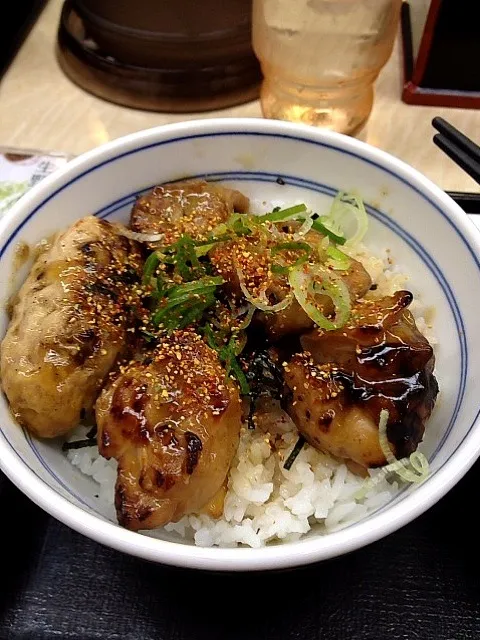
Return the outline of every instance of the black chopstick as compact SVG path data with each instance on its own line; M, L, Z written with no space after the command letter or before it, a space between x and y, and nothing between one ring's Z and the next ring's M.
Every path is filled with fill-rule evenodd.
M433 139L434 143L473 178L476 182L480 184L480 147L442 118L437 117L432 120L433 127L441 133L435 135Z
M474 215L480 215L480 193L458 192L450 191L446 191L447 195L449 195L467 214Z

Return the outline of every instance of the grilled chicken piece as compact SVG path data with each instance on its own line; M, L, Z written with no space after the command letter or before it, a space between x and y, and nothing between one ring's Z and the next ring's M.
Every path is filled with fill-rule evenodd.
M232 212L244 213L248 211L250 200L238 191L222 187L218 185L201 180L193 180L167 184L155 187L150 193L139 197L132 210L131 217L131 229L143 233L163 234L162 245L166 246L178 240L183 234L187 234L196 240L206 239L211 233L215 226L226 221Z
M241 422L241 406L237 388L226 376L216 354L194 332L185 330L175 332L164 340L144 363L132 363L109 385L104 389L96 405L99 451L106 458L115 457L118 461L118 473L115 498L118 520L121 525L131 530L152 529L180 519L183 515L209 508L222 492L222 488L238 445Z
M371 467L382 466L386 462L379 444L378 423L361 404L352 402L344 385L344 379L334 365L316 365L307 353L296 354L285 368L285 383L291 391L291 399L288 406L288 410L299 431L311 446L340 458L353 461L362 467Z
M80 419L91 410L102 385L126 339L127 317L125 303L135 306L135 286L143 265L137 244L120 235L117 227L93 217L85 217L55 238L51 247L36 260L27 279L17 295L10 325L1 346L1 375L2 385L16 420L37 435L43 437L54 437L64 434L79 423Z
M209 257L217 273L223 277L226 282L225 288L228 294L238 302L243 297L238 274L238 267L244 276L246 289L255 296L262 290L270 304L275 304L285 299L290 290L286 275L272 273L271 267L278 259L278 255L272 255L271 250L274 245L283 241L272 236L267 239L261 236L247 236L219 245L210 251ZM313 328L314 323L304 311L295 298L288 307L275 313L257 313L256 320L262 323L270 337L275 340L289 334L298 334ZM343 279L349 290L352 299L356 300L364 295L372 284L371 278L360 262L351 258L349 268L343 271L336 270L335 274ZM324 236L315 231L310 231L303 240L312 247L313 256ZM331 297L318 295L317 300L326 316L334 311ZM292 264L299 257L299 253L290 255ZM287 235L284 241L291 241Z
M412 300L412 293L400 291L390 297L368 301L360 301L354 306L349 323L343 328L328 332L317 329L300 338L305 353L295 356L285 369L285 381L292 393L289 411L299 430L312 445L339 457L351 460L364 467L380 466L386 462L379 445L378 426L381 409L388 410L387 436L396 456L401 458L415 451L424 434L425 423L433 409L438 391L438 386L433 373L435 360L431 346L417 328L413 317L407 308Z

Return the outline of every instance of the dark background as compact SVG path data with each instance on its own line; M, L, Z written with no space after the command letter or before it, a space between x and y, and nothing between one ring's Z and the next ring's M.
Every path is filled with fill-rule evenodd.
M480 2L476 0L441 0L433 37L431 42L426 69L420 84L423 87L434 89L448 89L467 92L473 92L480 91L480 35L478 30L480 22Z
M0 31L0 78L15 55L45 4L48 0L3 0L0 4L1 8Z
M48 516L35 506L0 475L0 504L2 508L0 603L0 639L5 640L37 640L67 638L82 640L224 640L321 640L477 640L480 636L479 528L477 514L480 467L478 463L443 500L411 524L382 540L347 556L313 566L283 572L232 574L215 574L170 568L151 564L108 549L77 534Z

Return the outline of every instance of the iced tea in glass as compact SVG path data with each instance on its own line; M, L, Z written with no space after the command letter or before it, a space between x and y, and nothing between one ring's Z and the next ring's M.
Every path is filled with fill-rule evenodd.
M253 42L255 52L261 63L264 79L261 95L262 110L265 117L300 122L353 135L360 130L370 115L373 102L373 85L380 71L390 57L398 25L401 0L253 0Z

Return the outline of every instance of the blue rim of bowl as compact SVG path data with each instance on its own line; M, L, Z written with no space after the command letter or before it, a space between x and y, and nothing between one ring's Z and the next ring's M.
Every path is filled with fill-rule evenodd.
M351 150L341 148L333 144L289 134L246 131L227 131L221 132L177 136L166 140L147 144L113 156L85 170L69 180L40 202L11 233L0 250L0 259L17 234L36 213L60 192L83 177L105 165L127 156L160 146L202 138L233 136L282 138L331 149L336 152L354 157L379 169L405 184L435 208L454 230L468 250L480 271L480 263L475 252L462 232L440 206L408 180L392 170L373 160ZM468 355L463 321L450 286L430 255L411 235L386 215L374 207L368 206L369 213L404 239L428 267L444 291L456 322L461 351L461 377L454 411L443 437L431 459L436 455L448 436L454 423L463 399L468 368ZM289 185L288 178L297 182L296 186L301 186L323 193L320 188L329 190L329 194L338 191L325 185L293 176L288 177L281 174L263 174L270 177L267 181L271 182L280 177ZM126 206L134 194L129 194L111 203L94 214L106 218L119 208ZM228 172L229 176L237 175L237 178L226 178L227 172L221 177L221 173L196 175L213 179L217 176L218 180L239 179L240 175L249 175L242 180L255 180L251 176L262 175L262 172ZM92 506L75 496L56 476L46 464L34 446L36 456L45 468L71 495L75 497L91 511L95 511ZM3 437L15 454L41 481L45 482L22 458L8 439L2 428L0 428ZM456 448L452 455L457 451L469 434L478 418L479 412ZM27 440L34 444L32 438L25 432ZM438 470L426 480L424 484L435 475ZM143 193L146 188L134 193ZM442 287L442 279L447 288ZM417 252L416 245L422 250Z

